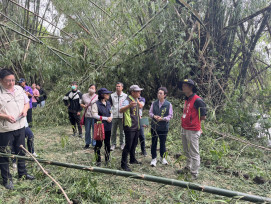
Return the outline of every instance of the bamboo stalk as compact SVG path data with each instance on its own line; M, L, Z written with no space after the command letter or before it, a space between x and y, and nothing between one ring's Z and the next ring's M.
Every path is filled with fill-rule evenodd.
M32 158L38 165L44 173L45 174L59 187L63 194L69 204L70 204L74 203L72 202L71 201L68 197L64 190L58 182L50 175L49 174L42 166L32 154L27 150L22 146L24 145L20 145L20 149L21 148L29 155L31 156L29 157L33 157Z
M7 28L24 37L28 38L28 39L33 41L34 42L38 43L43 44L50 50L53 52L54 52L54 51L70 57L74 57L73 56L63 52L63 51L57 49L53 47L51 47L42 43L42 41L37 38L40 38L40 36L34 37L37 39L39 40L37 40L33 39L33 38L26 35L12 28L5 24L2 24L0 21L0 26L6 27ZM59 56L58 54L57 56Z
M237 199L244 200L252 202L266 202L271 203L271 198L248 194L236 191L229 190L210 186L206 186L194 183L182 181L174 179L171 179L163 177L159 177L145 174L130 172L123 171L119 170L88 166L73 164L69 163L65 163L43 159L36 159L38 162L46 164L81 170L101 173L105 174L114 175L131 178L141 180L150 181L152 182L175 186L199 191L209 193L223 196L236 198ZM33 162L35 159L27 157L3 153L0 153L0 157L16 158L25 160Z
M126 40L123 44L101 64L99 66L97 69L97 70L101 68L110 60L117 54L118 54L120 50L121 50L126 46L129 41L130 40L137 36L140 32L144 29L158 16L165 10L163 9L166 9L169 3L167 2L165 6L162 8L153 16L137 31L131 36L127 39ZM81 80L82 81L84 81L88 79L90 75L88 75L88 76Z
M43 17L42 17L26 8L15 2L11 0L8 1L10 2L27 11L38 17L44 21L45 21L54 27L55 27L61 31L59 32L62 32L72 38L73 38L73 36L69 34L62 29L61 29L49 21L47 20Z

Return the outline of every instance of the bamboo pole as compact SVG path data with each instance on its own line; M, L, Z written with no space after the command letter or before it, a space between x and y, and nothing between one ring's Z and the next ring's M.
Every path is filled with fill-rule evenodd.
M41 44L46 46L46 48L47 48L53 53L58 56L58 57L68 65L71 67L73 66L64 59L64 58L59 55L47 45L41 40L39 39L27 30L22 27L22 26L17 23L12 19L3 13L1 11L0 14L7 18L10 21L14 24L21 28L21 29L27 33Z
M34 12L33 12L26 8L22 6L18 3L14 1L10 0L8 1L14 4L28 12L31 13L44 21L45 21L51 25L52 26L58 29L59 29L60 32L62 32L68 36L72 38L74 38L72 35L66 32L62 29L58 27L51 22L47 20L43 17L40 16Z
M119 176L148 181L169 185L181 187L209 193L228 197L232 197L237 199L244 200L252 202L259 202L263 203L264 202L271 203L271 198L248 194L236 191L229 190L210 186L206 186L194 183L161 177L154 176L145 174L130 172L123 171L119 170L88 166L52 161L44 159L36 159L41 163L58 166L88 171ZM33 159L28 157L9 154L4 153L0 153L0 157L16 158L25 160L30 161L35 161Z
M21 147L38 165L44 173L45 174L59 187L68 203L70 204L74 203L72 202L71 201L62 187L51 175L47 172L37 160L28 150L23 147L23 145L20 145L20 149Z

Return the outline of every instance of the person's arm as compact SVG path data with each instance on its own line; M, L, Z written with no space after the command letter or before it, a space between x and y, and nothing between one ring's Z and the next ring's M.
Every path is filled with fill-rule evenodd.
M152 118L154 117L153 110L153 104L152 102L149 112L149 117Z
M100 120L100 116L101 117L99 114L98 116L98 107L96 103L95 102L92 106L92 110L93 118L97 119L95 120ZM108 117L102 116L102 121L103 120L107 121L108 119Z
M24 106L22 113L21 112L20 116L25 117L27 116L27 112L30 107L29 103L26 103Z
M82 108L86 108L85 101L84 102L84 97L82 95L82 99L80 105Z
M15 123L16 121L14 117L13 116L1 113L0 114L0 118L6 120L11 123Z
M111 94L109 100L111 107L113 107L113 103L112 96Z
M16 118L16 119L12 116L5 114L0 114L0 118L4 119L11 123L16 123L16 120L20 118L21 117L25 117L27 114L27 112L30 106L29 103L29 99L25 93L24 94L24 107L22 112L20 113L19 118Z
M194 107L199 111L200 117L199 115L200 119L201 120L206 120L207 110L206 111L206 106L205 102L201 99L200 98L196 100L194 104Z
M137 105L137 102L135 102L131 101L129 105L129 103L128 100L125 100L122 105L122 107L119 112L122 113L123 113L129 109L129 108L134 107Z
M69 96L70 92L69 92L63 97L63 101L65 106L69 106Z
M82 100L82 93L80 92L78 93L79 99L79 108L78 106L79 109L77 113L77 115L80 115L82 110L83 110L83 107L81 106Z
M19 117L25 117L27 114L28 109L30 108L30 104L29 103L30 99L28 98L26 94L24 94L24 107L22 112Z
M33 92L32 88L29 88L26 92L27 96L30 98L32 98L33 94Z

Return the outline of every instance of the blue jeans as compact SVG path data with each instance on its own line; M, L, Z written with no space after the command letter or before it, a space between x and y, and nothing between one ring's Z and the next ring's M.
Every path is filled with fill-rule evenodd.
M42 101L38 104L38 107L42 107L41 108L45 106L45 101L46 100Z
M144 153L145 151L145 141L144 128L141 124L140 126L140 130L139 137L141 148L141 152Z
M93 118L85 117L85 141L86 145L90 145L92 141L92 146L95 146L96 145L96 141L92 138L94 134L94 121L95 119ZM91 128L92 130L92 137L91 134Z
M26 127L25 130L25 135L27 139L27 142L28 150L30 153L34 153L34 137L33 133L29 127Z

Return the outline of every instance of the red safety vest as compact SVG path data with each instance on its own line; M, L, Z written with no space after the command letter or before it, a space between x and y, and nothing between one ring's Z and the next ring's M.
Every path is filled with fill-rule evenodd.
M202 130L201 129L201 122L199 117L199 113L197 109L194 106L195 101L199 98L200 98L198 95L194 95L193 97L185 101L183 113L182 118L182 127L187 130L198 131Z

